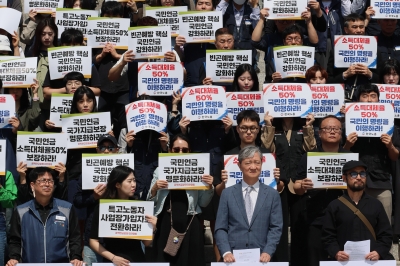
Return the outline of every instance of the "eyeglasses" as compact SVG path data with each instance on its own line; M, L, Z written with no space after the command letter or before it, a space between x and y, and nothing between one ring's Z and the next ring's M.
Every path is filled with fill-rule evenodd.
M98 148L101 152L105 152L103 151L107 150L109 151L112 152L118 148L114 146L98 146Z
M37 183L41 184L39 185L43 185L47 184L52 185L54 184L54 180L46 179L39 179L41 180L37 180Z
M258 129L258 127L246 127L242 126L240 127L239 128L240 132L245 133L249 132L248 131L249 129L251 133L255 133Z
M301 38L299 37L291 38L293 37L288 37L284 40L286 40L286 42L291 42L295 41L296 42L300 42L301 40Z
M359 174L361 178L366 178L367 174L365 171L358 172L352 171L354 172L350 172L346 174L349 175L352 179L356 179L358 176Z
M173 149L172 147L172 151L175 153L179 153L180 152L185 153L189 153L189 148L184 147L182 148L178 147L174 147Z
M328 133L332 132L332 131L336 133L342 132L340 131L343 129L339 128L320 128L323 132Z

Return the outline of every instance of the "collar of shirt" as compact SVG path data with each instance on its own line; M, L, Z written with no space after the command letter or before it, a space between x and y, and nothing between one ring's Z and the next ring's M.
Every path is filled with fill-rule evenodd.
M242 5L242 6L238 11L234 5L234 13L236 16L237 13L242 14L244 11L244 5Z
M249 185L243 180L242 181L242 192L246 192L246 190ZM260 185L259 182L256 182L253 186L255 192L258 193Z
M44 210L48 210L53 208L53 198L51 198L49 204L45 206L43 206L36 201L36 198L34 201L35 207L38 211L40 209Z

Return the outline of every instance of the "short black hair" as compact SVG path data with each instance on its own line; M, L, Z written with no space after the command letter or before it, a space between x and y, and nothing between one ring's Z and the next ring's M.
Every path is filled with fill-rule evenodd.
M104 1L101 8L101 15L103 18L105 14L106 15L110 17L121 17L121 19L124 15L124 7L122 4L122 3L114 1Z
M287 36L294 33L298 33L303 41L304 40L302 30L299 25L294 24L294 25L289 26L282 32L282 36L283 40L285 40Z
M67 45L65 46L76 45L82 45L84 40L84 38L83 33L79 30L71 28L66 30L61 34L61 45Z
M400 62L395 59L390 59L381 64L381 67L379 67L380 71L380 83L384 84L384 76L388 74L391 74L393 70L397 75L400 75Z
M358 102L360 100L361 94L365 93L369 93L373 92L377 93L378 99L379 100L380 93L379 90L378 86L374 84L368 83L367 83L359 86L357 98L356 98Z
M73 80L77 80L82 82L82 84L84 83L85 79L83 74L79 72L70 72L66 74L63 79L65 85L68 81Z
M52 177L54 181L56 176L56 175L54 170L50 168L46 167L36 167L30 172L29 177L30 181L32 182L36 182L36 181L39 177L44 175L45 173L49 173Z
M238 125L240 125L243 120L248 120L257 122L258 125L260 123L260 119L259 115L256 111L252 110L243 110L238 114L236 118L237 124Z
M328 115L322 118L321 119L319 124L319 128L321 128L321 126L324 120L331 118L335 119L341 123L341 120L337 117L334 115Z
M364 16L361 15L356 13L352 13L352 14L347 15L349 16L344 17L344 27L348 28L347 27L349 26L349 22L364 21Z
M137 26L158 26L158 20L153 17L149 16L145 16L137 20Z

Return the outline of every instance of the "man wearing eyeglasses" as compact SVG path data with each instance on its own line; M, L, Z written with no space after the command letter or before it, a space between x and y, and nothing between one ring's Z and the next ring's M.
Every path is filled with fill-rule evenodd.
M30 175L30 185L36 198L17 207L12 216L9 240L9 254L10 260L7 262L7 266L15 266L18 262L27 263L71 263L75 266L81 266L82 262L81 253L82 253L80 233L77 217L71 203L67 202L53 197L55 173L50 168L42 167L38 167L33 170Z
M305 199L305 207L306 209L305 218L301 212L301 219L306 219L307 227L299 229L305 231L303 240L307 250L306 259L304 261L296 263L296 265L315 266L319 266L319 262L328 259L328 255L324 249L321 240L323 220L325 210L329 203L343 194L343 190L329 189L317 190L313 189L313 183L311 179L307 177L307 154L304 154L299 162L296 176L291 178L294 183L294 190L297 195L304 195ZM344 153L350 152L341 147L341 141L342 125L340 119L332 115L321 118L319 134L322 143L310 152Z
M392 241L392 229L381 202L367 194L365 191L367 180L367 165L359 161L349 161L343 166L342 173L343 181L347 183L347 189L342 197L363 214L371 226L375 237L365 223L344 203L338 199L333 200L328 206L324 218L322 240L326 250L330 257L338 261L347 261L351 258L344 250L344 246L347 241L356 241L371 240L370 252L365 255L365 259L374 261L394 259L390 252Z

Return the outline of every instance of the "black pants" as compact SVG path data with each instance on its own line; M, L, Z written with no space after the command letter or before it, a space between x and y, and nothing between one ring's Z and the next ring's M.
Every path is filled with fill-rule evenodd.
M309 227L307 239L308 261L308 265L311 266L319 266L319 262L322 261L327 261L328 259L328 255L324 248L324 246L321 239L322 235L322 225L310 225Z

